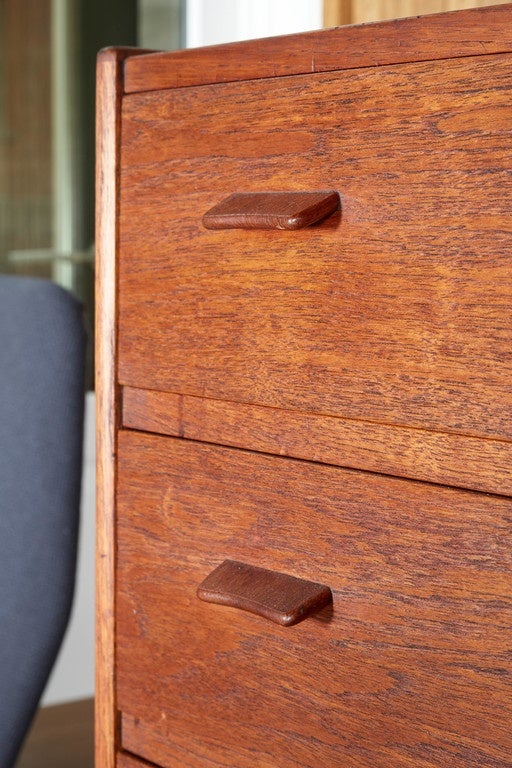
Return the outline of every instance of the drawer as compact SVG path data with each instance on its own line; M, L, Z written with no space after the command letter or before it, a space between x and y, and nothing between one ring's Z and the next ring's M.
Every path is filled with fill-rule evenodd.
M222 766L280 768L421 766L425 768L504 768L511 765L512 671L511 641L512 621L512 501L505 498L170 438L121 431L119 440L117 585L116 602L116 681L123 749L166 768L202 768ZM197 586L226 558L330 586L334 604L294 626L282 626L246 611L202 601L196 595Z
M147 763L141 762L129 755L121 752L116 756L116 760L115 764L116 768L148 768Z
M508 54L483 56L130 94L123 99L120 189L119 382L132 387L317 414L472 435L504 438L512 436L512 333L510 124L512 70ZM202 224L203 214L234 192L317 190L338 190L342 210L314 226L295 231L226 229L209 231Z

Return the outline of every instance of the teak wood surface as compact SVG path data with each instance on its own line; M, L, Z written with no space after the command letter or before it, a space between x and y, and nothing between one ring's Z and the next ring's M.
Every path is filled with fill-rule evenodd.
M203 768L221 765L239 768L367 765L376 768L411 765L433 768L507 767L512 753L511 638L512 500L170 438L121 431L119 445L117 628L117 696L122 715L122 746L166 768ZM330 586L333 594L333 609L292 627L281 627L268 620L236 609L203 602L196 597L196 587L226 557Z
M282 37L220 45L169 53L161 53L127 61L125 67L125 89L127 93L254 79L269 78L336 70L379 66L417 61L428 61L505 52L512 50L512 29L509 5L468 10L464 12L446 13L290 35Z
M477 438L420 429L412 429L265 407L219 401L212 399L124 387L122 391L122 422L125 427L162 434L331 464L494 493L512 495L512 442Z
M97 281L98 449L96 765L100 768L243 766L363 768L511 768L511 669L510 498L373 474L382 473L502 494L511 492L510 68L512 5L167 54L121 49L102 52L98 64ZM268 627L260 618L199 602L193 591L207 573L227 556L331 584L335 598L334 611L289 628ZM331 189L341 192L342 213L304 232L208 232L199 226L202 214L233 191ZM121 477L117 475L118 429L121 433ZM178 437L138 435L122 427ZM255 452L206 445L218 442Z
M117 755L116 768L155 768L155 764L137 758L124 752L120 751Z
M122 88L121 67L123 52L108 51L99 56L97 64L96 112L97 116L96 150L98 164L96 178L97 219L96 224L96 348L97 458L96 587L97 592L96 615L95 765L114 768L116 744L114 690L114 626L113 622L114 568L114 545L115 533L114 516L115 454L117 407L115 395L116 335L117 195L117 166L120 118L119 111Z
M512 439L512 302L510 209L511 205L510 146L512 71L508 55L479 57L130 95L123 99L121 166L119 296L119 379L123 385L256 405L464 435ZM294 232L204 229L201 215L233 191L336 188L341 196L341 213L316 226Z
M115 500L115 462L116 429L119 419L119 404L116 397L117 318L118 198L118 166L120 135L120 109L123 86L122 65L127 56L145 52L119 48L101 51L97 61L96 98L96 326L96 373L97 433L96 452L97 456L96 599L95 765L104 768L114 768L117 739L114 691L114 654L115 632L113 618L114 582Z

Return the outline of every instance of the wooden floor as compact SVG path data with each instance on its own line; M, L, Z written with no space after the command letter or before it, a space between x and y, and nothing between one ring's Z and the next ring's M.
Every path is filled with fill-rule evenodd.
M93 768L94 761L93 752L93 698L39 709L30 733L15 768Z

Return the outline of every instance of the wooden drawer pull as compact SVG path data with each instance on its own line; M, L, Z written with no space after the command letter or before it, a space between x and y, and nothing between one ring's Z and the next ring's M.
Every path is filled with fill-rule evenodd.
M337 191L317 191L313 192L268 192L234 193L205 213L203 217L203 225L210 229L281 229L291 230L300 229L319 222L340 208L340 197Z
M332 594L329 587L289 575L231 560L226 560L207 576L197 589L197 594L200 599L209 602L230 606L251 612L284 626L292 626L332 603Z

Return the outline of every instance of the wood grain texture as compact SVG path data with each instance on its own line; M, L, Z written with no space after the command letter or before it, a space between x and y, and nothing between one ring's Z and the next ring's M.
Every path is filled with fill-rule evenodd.
M346 5L350 5L350 18L344 23L358 24L397 18L452 11L457 11L477 7L491 6L506 3L508 0L468 0L350 0L347 4L347 0L337 0L337 4L344 10Z
M110 169L100 216L103 345L100 395L107 440L101 443L99 548L99 653L98 765L121 768L255 768L512 768L512 585L512 499L512 467L511 178L510 174L512 6L427 18L126 60L124 98L119 57L112 75L103 169ZM295 627L273 625L256 615L197 600L197 585L226 558L331 586L334 605ZM336 189L343 209L320 225L296 232L207 231L200 215L235 190ZM132 429L176 435L179 439L126 431ZM493 494L443 487L439 483L464 486Z
M127 93L236 81L394 64L415 61L426 61L512 51L512 11L509 5L459 12L453 17L445 14L305 33L263 40L250 41L168 53L161 53L128 60L126 64L125 87Z
M332 595L328 586L249 564L227 559L218 565L201 583L197 589L198 598L205 601L248 611L283 626L293 626L332 604Z
M268 192L234 193L206 212L202 217L203 226L210 229L279 229L294 230L310 226L319 222L340 209L340 202L338 193L334 191L308 192Z
M154 768L154 764L137 758L132 755L123 752L119 752L117 756L116 768Z
M232 84L127 96L123 104L120 295L120 383L136 387L415 428L502 439L512 439L512 303L510 206L512 197L510 168L512 71L509 55L472 58ZM317 226L293 233L204 229L197 214L243 185L247 191L292 187L304 189L329 188L340 190L343 211Z
M206 768L215 766L300 768L324 765L418 768L510 768L512 715L510 638L512 629L512 500L167 438L121 432L119 444L119 564L117 588L118 664L117 691L122 717L122 746L166 768ZM251 614L201 602L195 596L196 585L223 558L238 559L331 585L334 600L332 610L291 628L279 627Z
M97 598L96 627L96 713L95 746L96 764L102 768L115 768L114 643L113 607L114 591L114 501L115 469L114 462L118 408L116 397L117 312L116 307L117 276L116 271L118 239L118 161L120 137L120 104L122 93L122 62L129 56L140 52L130 49L107 49L99 53L97 62L96 131L96 333L96 337L97 475L96 580Z
M352 10L353 0L323 0L323 27L332 27L351 24L352 22Z
M512 443L425 430L404 428L365 422L206 399L123 387L123 426L134 429L326 463L355 469L359 469L500 494L512 494Z

